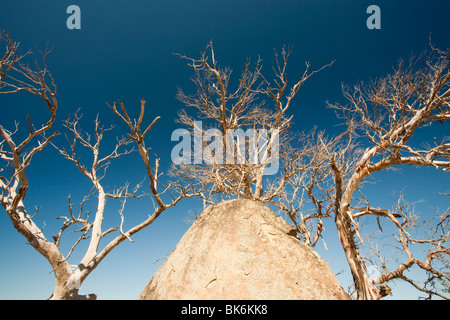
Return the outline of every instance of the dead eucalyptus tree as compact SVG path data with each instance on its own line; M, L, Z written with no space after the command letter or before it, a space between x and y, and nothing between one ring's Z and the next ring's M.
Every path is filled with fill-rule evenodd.
M428 294L444 297L430 286L440 279L448 281L448 248L449 232L447 228L449 216L447 208L426 223L419 223L416 215L412 214L402 199L394 210L373 207L362 191L363 184L372 176L383 170L397 166L430 166L442 171L442 175L446 175L450 167L450 147L447 122L450 118L450 52L441 50L431 46L430 52L417 58L412 57L408 62L401 61L393 72L368 84L360 83L352 87L343 86L344 97L349 101L346 105L335 104L331 105L345 120L350 130L337 149L329 152L329 164L332 170L334 182L334 199L335 221L339 235L354 281L356 299L378 299L388 294L390 290L387 283L394 279L403 279ZM374 279L368 273L366 263L369 258L361 256L361 246L366 244L366 237L360 232L358 221L363 217L372 217L390 222L394 228L394 234L400 250L407 257L395 268L389 270L381 249L374 246L373 251L379 259L380 275ZM417 142L421 129L427 126L432 126L443 135L423 145ZM429 277L422 285L408 277L405 272L414 265L426 271ZM421 260L415 256L415 251L409 248L414 244L421 244L427 252L426 257ZM415 238L410 230L426 226L432 230L421 238Z
M14 128L7 128L4 124L0 125L0 160L3 164L0 168L0 203L5 210L15 229L26 238L29 244L49 261L56 281L55 288L50 299L96 299L96 294L79 295L78 291L84 280L115 247L125 240L132 241L131 236L148 226L165 210L177 204L182 198L192 196L190 185L186 187L178 183L165 184L160 180L159 159L155 159L155 165L151 163L149 149L145 144L145 138L160 117L155 118L148 126L144 126L145 100L141 101L139 119L132 120L123 104L119 101L120 111L116 109L116 104L110 107L119 120L124 122L129 132L126 137L119 139L109 152L105 151L102 143L106 134L115 127L103 127L97 117L94 123L93 134L83 131L80 126L81 117L78 113L64 122L63 126L67 131L68 147L57 146L54 140L58 133L54 128L58 106L56 84L46 65L47 52L42 53L42 62L32 67L24 62L32 54L31 50L21 55L18 51L18 43L13 42L6 32L1 32L0 37L1 48L7 47L0 61L0 94L12 94L23 91L30 93L43 101L48 113L48 119L46 123L36 126L28 115L26 119L28 132L20 130L17 122ZM89 180L92 185L92 189L81 202L77 213L70 195L68 199L68 215L59 217L62 222L60 230L52 236L52 240L48 239L33 220L36 214L30 215L24 200L30 184L26 173L33 157L52 144L64 157L74 163L83 176ZM102 180L111 161L134 152L130 144L135 144L144 163L151 193L141 192L142 183L131 189L128 183L109 191L103 187ZM125 202L131 197L139 197L149 194L154 201L154 208L150 210L150 214L140 222L128 229L124 229L125 213ZM104 230L103 225L108 198L121 201L120 222L117 226ZM90 242L80 263L69 265L69 259L79 243L84 240ZM67 253L62 253L61 240L68 232L79 235ZM85 207L88 200L96 197L95 212L92 217ZM87 164L79 155L81 151L91 153L92 161ZM105 243L106 235L114 236Z
M175 176L187 178L193 183L208 187L201 194L205 204L211 201L211 196L215 194L252 199L268 203L283 195L285 187L295 173L303 170L303 156L310 154L315 149L311 145L302 149L296 149L291 146L293 134L289 132L293 116L288 113L293 100L302 86L311 76L332 64L328 64L317 70L311 71L309 62L299 79L291 85L288 80L287 73L288 61L291 51L283 47L280 55L275 52L274 79L269 79L264 73L261 59L256 60L254 66L248 59L239 78L233 81L231 68L221 66L216 57L213 44L209 43L198 59L180 55L195 72L192 78L196 91L190 94L179 88L177 98L187 107L179 113L178 122L188 128L185 134L194 137L194 150L191 158L191 143L173 149L177 159L172 171ZM175 141L183 136L181 132L171 139ZM181 152L185 156L178 157Z

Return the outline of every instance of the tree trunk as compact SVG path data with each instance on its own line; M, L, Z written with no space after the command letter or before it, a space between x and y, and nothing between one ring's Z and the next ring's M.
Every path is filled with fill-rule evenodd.
M35 249L45 257L52 267L56 280L54 292L49 299L54 300L83 299L96 299L96 294L78 296L78 290L87 275L87 273L82 276L79 267L74 273L69 264L61 253L57 245L47 240L42 232L31 219L26 211L22 200L19 199L17 207L9 207L7 212L14 226L28 241Z
M359 181L363 178L361 174L354 175L347 184L343 193L343 182L340 169L337 166L333 158L330 163L335 179L336 194L335 197L335 210L336 216L335 221L339 237L354 280L355 290L355 300L377 300L381 297L378 289L373 286L365 271L365 265L361 258L356 244L354 239L355 233L353 229L351 219L349 215L348 209L350 205L350 201L357 184L355 181Z
M71 270L70 266L67 262L63 262L55 271L55 275L56 281L54 290L52 294L49 298L49 300L96 300L97 296L96 294L79 295L78 292L81 285L86 276L82 274L79 267L74 271Z
M78 293L78 289L73 288L71 289L67 288L67 286L63 283L58 283L58 280L55 286L54 292L52 294L48 299L49 300L94 300L98 299L96 294L92 294L80 295Z
M354 230L353 232L349 221L345 218L343 214L339 213L336 218L336 224L341 244L342 244L353 278L355 287L355 300L377 300L381 297L378 293L379 290L373 286L365 271L365 266L359 254L354 238Z

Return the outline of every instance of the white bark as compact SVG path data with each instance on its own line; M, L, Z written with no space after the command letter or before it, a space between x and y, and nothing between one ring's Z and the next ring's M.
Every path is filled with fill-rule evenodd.
M91 136L80 131L78 114L64 123L66 128L73 136L68 151L53 144L53 139L59 133L51 130L56 118L57 104L55 83L45 64L46 52L43 56L43 68L36 66L37 70L33 70L21 61L25 55L21 57L17 52L17 46L6 33L0 33L0 42L6 41L6 52L2 58L0 68L0 94L11 94L21 91L25 91L37 96L46 103L49 114L48 121L36 129L28 116L27 120L29 133L23 140L18 142L14 135L18 128L12 133L0 124L0 160L5 166L0 169L0 203L5 209L15 229L22 234L35 249L49 261L55 277L55 287L50 299L96 299L96 294L79 295L78 292L84 280L93 271L109 252L122 242L149 225L165 210L175 205L183 198L193 196L193 188L175 184L164 185L159 181L158 160L154 171L150 164L149 149L145 148L144 139L159 117L141 132L141 125L143 120L145 100L141 101L141 112L138 120L133 122L128 116L125 107L121 104L123 115L114 109L115 114L129 126L131 139L121 138L111 152L100 159L101 144L104 134L114 127L104 129L96 118L93 137L95 141L91 142ZM93 188L80 204L80 213L76 215L69 195L68 206L69 215L57 218L63 221L63 225L57 234L53 236L53 242L48 241L43 233L26 211L24 201L29 186L29 182L26 171L34 155L42 151L51 143L65 158L73 162L80 172L92 182ZM111 193L106 192L101 184L102 176L111 160L127 155L134 150L121 150L131 142L135 142L146 168L152 196L157 205L147 219L125 231L123 229L125 216L122 208L120 226L103 231L102 227L107 199L125 200L132 197L139 197L140 184L135 187L133 191L128 192L128 185L119 188ZM63 255L60 249L61 238L68 229L81 225L80 229L72 231L78 233L79 237L72 246L67 255ZM69 264L68 260L79 243L89 238L89 245L80 263L74 266ZM91 152L94 160L89 168L77 157L78 145ZM97 197L97 208L92 222L84 209L84 205L95 193ZM101 242L105 235L120 230L120 234L102 248ZM171 194L172 201L164 202L161 195L166 192ZM158 190L163 185L164 191Z

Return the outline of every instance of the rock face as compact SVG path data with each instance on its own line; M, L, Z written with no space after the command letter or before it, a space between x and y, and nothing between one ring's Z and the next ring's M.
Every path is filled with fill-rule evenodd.
M207 208L184 235L166 261L156 272L153 277L141 293L138 299L209 299L235 300L242 299L254 300L261 299L349 299L329 267L320 256L293 236L288 234L291 228L283 219L272 212L267 206L251 200L229 200Z

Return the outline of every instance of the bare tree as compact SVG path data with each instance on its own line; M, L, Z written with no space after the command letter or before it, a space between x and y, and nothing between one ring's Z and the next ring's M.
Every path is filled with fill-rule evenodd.
M190 95L179 89L177 97L187 108L180 112L178 121L186 126L194 137L198 134L202 137L198 143L207 150L194 155L194 163L189 162L176 164L173 169L174 176L187 178L203 186L209 186L201 194L206 204L210 201L212 195L233 196L256 200L268 203L284 194L284 189L296 172L305 170L299 162L303 161L302 157L312 150L312 145L300 152L291 146L293 135L289 132L293 116L288 114L288 110L302 85L313 75L332 64L326 65L315 71L310 71L309 62L299 80L290 87L287 76L287 68L290 50L283 48L280 55L275 53L274 79L270 80L263 74L262 60L258 59L253 66L248 60L238 81L232 81L232 71L228 68L222 68L216 58L213 44L209 43L198 59L190 58L180 54L180 57L187 60L194 71L193 82L197 91ZM271 180L268 171L270 166L275 164L277 173L281 165L281 174L274 175ZM213 143L222 146L211 151L207 148Z
M443 262L450 249L446 245L449 234L446 228L448 213L440 215L427 240L418 240L413 238L407 230L420 226L399 205L395 211L372 207L362 192L362 186L369 177L377 172L399 165L431 166L439 170L448 171L450 167L450 145L448 136L437 137L423 146L414 141L421 128L432 125L444 127L450 118L450 54L448 50L444 52L431 46L431 52L418 58L412 58L406 63L402 60L391 74L367 84L360 83L351 88L345 86L343 92L348 101L347 105L331 104L346 120L347 125L353 129L348 131L347 140L341 143L338 151L330 152L330 165L334 178L334 201L336 225L342 245L354 279L355 299L379 299L390 292L387 282L393 279L404 279L418 288L415 282L407 278L405 271L413 265L418 266L428 272L433 279L448 279L448 275L433 268L432 263L439 259L448 269L448 264ZM365 215L390 221L397 229L397 239L401 249L407 256L407 260L392 271L388 270L385 264L381 263L384 274L376 279L370 279L359 247L366 240L361 236L357 220ZM410 243L430 245L425 261L414 258ZM440 294L435 291L421 288L430 294ZM383 259L379 250L375 250L381 262ZM362 144L358 149L357 143Z
M29 116L27 120L29 134L23 139L15 138L19 130L18 123L11 131L0 125L0 158L4 165L0 169L0 203L4 207L16 230L20 232L35 249L49 261L56 279L55 290L49 299L96 299L96 294L78 295L79 288L88 275L92 272L111 250L125 240L131 240L131 236L148 226L165 210L177 204L182 198L193 196L190 186L185 187L178 183L163 184L160 180L159 158L153 167L150 162L149 149L145 145L145 137L160 117L155 118L148 126L143 127L145 108L145 100L142 101L138 120L131 120L123 104L119 102L122 111L116 110L116 104L110 106L115 115L127 125L129 132L128 136L118 140L110 152L104 155L102 142L105 135L115 127L104 128L96 118L92 136L80 128L81 116L77 113L63 123L68 132L69 148L58 147L53 141L58 132L52 129L57 112L56 86L52 76L47 69L45 60L47 52L42 55L42 67L36 63L34 69L24 63L24 59L30 52L20 56L18 52L18 44L13 42L7 33L2 32L0 42L6 42L6 50L1 61L1 73L0 94L9 94L25 91L41 98L46 104L49 114L49 121L36 129ZM80 212L76 213L70 195L68 199L68 215L59 217L63 224L60 230L52 236L53 241L48 240L41 229L33 222L33 217L27 211L24 201L29 185L26 170L31 163L32 157L46 148L51 143L65 158L71 161L92 184L92 189L80 204ZM125 203L131 197L139 198L145 194L140 192L142 183L130 190L128 183L109 192L101 184L111 161L134 151L127 147L131 144L135 144L144 163L149 181L150 194L155 204L153 209L145 220L124 231ZM106 230L102 228L107 199L116 199L121 201L119 225ZM89 240L89 245L81 261L76 265L69 264L68 260L79 243L84 240ZM62 236L67 233L75 233L79 235L67 254L63 254L60 247ZM95 214L92 218L85 206L88 200L95 196L97 201ZM87 165L79 157L80 148L92 154L93 161ZM117 233L110 241L101 245L106 235Z

